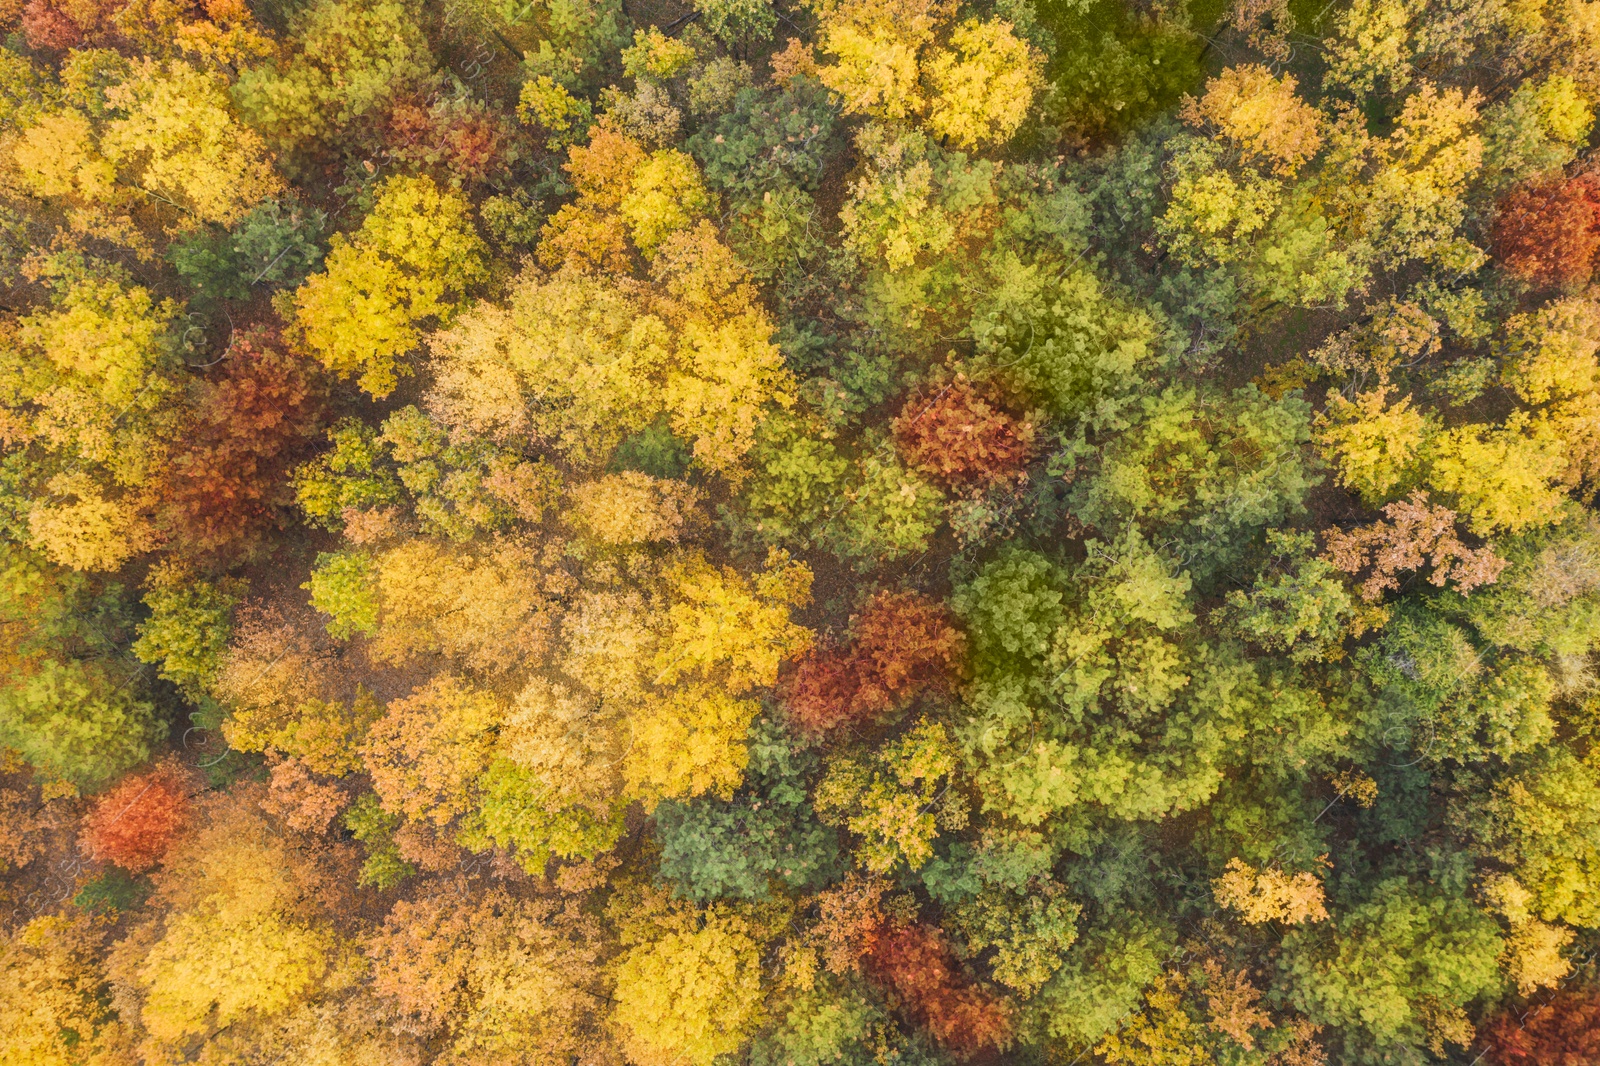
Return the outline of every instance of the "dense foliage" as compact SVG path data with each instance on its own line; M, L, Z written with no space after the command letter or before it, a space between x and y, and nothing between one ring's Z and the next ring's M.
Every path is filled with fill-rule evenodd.
M35 1066L225 1063L291 1066L1029 1066L1592 1066L1600 1061L1600 405L1600 0L0 0L0 1063Z

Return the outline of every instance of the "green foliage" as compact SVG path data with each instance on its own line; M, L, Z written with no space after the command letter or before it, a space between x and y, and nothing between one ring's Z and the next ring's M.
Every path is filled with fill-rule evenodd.
M493 761L479 782L482 793L478 808L465 819L457 840L473 851L482 851L494 846L510 851L529 874L542 874L552 855L567 859L578 858L591 859L613 847L624 831L625 807L616 806L608 819L599 817L590 809L580 805L561 807L537 775L504 758Z
M197 702L215 680L220 668L222 654L232 630L231 616L243 593L238 582L225 580L219 584L200 580L168 565L152 571L144 601L152 615L138 627L139 637L130 650L143 662L160 664L161 677L176 684L191 702Z
M789 187L814 190L832 145L831 140L838 114L826 91L812 79L793 79L783 92L753 87L741 89L734 97L732 110L723 113L687 142L702 166L707 183L724 191L757 196Z
M138 670L119 670L110 662L41 659L30 673L14 679L0 695L0 744L14 749L30 764L51 777L64 779L84 789L96 789L149 758L167 734L167 726L134 682Z
M358 883L372 886L380 891L386 891L416 874L416 869L404 860L393 840L393 832L400 824L401 818L386 811L376 793L369 792L361 795L342 815L343 824L363 846L366 856L358 875Z
M1495 960L1505 946L1496 923L1450 887L1429 888L1400 877L1377 880L1368 896L1330 924L1293 931L1285 940L1282 973L1293 982L1295 1003L1315 1022L1342 1027L1354 1062L1380 1062L1397 1053L1419 1055L1422 1046L1439 1040L1437 1033L1459 1031L1463 1008L1480 996L1496 991L1501 979Z
M656 809L656 827L661 846L659 876L683 896L702 903L721 898L758 900L767 896L774 881L795 892L815 888L834 877L840 865L835 833L817 822L808 802L807 783L818 762L814 753L797 748L772 720L762 720L754 726L748 745L750 761L745 773L745 785L730 803L704 797L684 803L668 801Z
M1109 533L1137 527L1150 539L1176 539L1183 561L1202 577L1235 560L1259 531L1302 513L1306 494L1319 481L1303 454L1310 435L1310 406L1292 394L1274 402L1251 387L1226 398L1204 397L1189 389L1171 388L1143 398L1128 418L1134 423L1074 474L1071 508L1085 523ZM1077 444L1056 460L1067 469L1085 449Z
M304 587L311 592L311 605L330 618L327 627L330 634L340 639L360 634L369 636L377 632L379 603L374 581L373 561L366 552L319 553L310 581Z

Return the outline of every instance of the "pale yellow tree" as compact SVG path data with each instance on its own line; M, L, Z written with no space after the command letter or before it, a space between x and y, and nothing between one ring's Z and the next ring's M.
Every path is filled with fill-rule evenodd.
M980 21L973 19L960 24L950 35L949 48L935 51L923 64L923 74L929 86L928 126L934 133L965 149L1005 143L1020 127L1038 90L1042 87L1043 58L1031 45L1016 36L1012 24L998 19Z

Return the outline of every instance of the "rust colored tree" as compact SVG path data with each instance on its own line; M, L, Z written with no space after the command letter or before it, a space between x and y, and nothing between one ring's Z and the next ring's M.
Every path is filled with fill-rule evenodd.
M324 411L324 390L315 365L283 351L272 334L258 329L235 338L221 379L202 384L194 422L168 469L161 491L163 525L174 537L201 551L212 552L247 543L273 524L286 485L288 469L320 429Z
M503 117L481 104L470 100L458 101L447 99L428 104L412 100L401 101L394 106L388 118L387 140L391 152L402 161L432 170L450 179L471 183L482 181L508 161L508 153L512 146L513 132Z
M1532 1007L1526 1013L1508 1012L1492 1017L1481 1029L1481 1036L1492 1050L1493 1061L1499 1066L1591 1066L1600 1061L1600 992L1591 989L1563 991L1544 1004Z
M907 464L936 478L955 489L981 489L1018 479L1035 450L1035 429L1031 423L1018 420L996 406L981 390L963 378L958 378L928 397L920 393L912 394L891 426L896 442Z
M852 636L847 644L820 644L798 663L785 686L786 705L798 723L812 732L822 732L843 724L869 721L901 708L925 693L946 690L963 669L966 643L945 606L915 592L878 591L852 623Z
M1004 1050L1010 1042L1010 1014L1005 1000L973 984L961 970L941 930L923 923L890 924L878 930L864 961L867 972L895 996L902 1011L923 1027L940 1043L963 1056L971 1056L987 1048Z
M167 763L143 774L126 776L118 785L100 797L84 819L80 835L80 848L92 858L113 863L135 873L149 869L161 861L169 847L190 820L190 805L182 771L175 764Z
M1528 183L1513 189L1499 205L1492 228L1492 245L1495 256L1507 271L1533 284L1556 286L1581 284L1591 279L1595 254L1600 248L1600 181L1589 175Z

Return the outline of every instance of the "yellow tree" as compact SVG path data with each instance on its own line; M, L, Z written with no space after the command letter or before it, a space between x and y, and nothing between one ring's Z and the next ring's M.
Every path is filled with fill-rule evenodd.
M623 1033L625 1050L637 1066L708 1066L719 1056L736 1053L758 1024L761 999L759 942L752 936L748 921L713 907L700 915L686 909L649 924L641 922L622 928L624 942L633 944L617 966L614 1020Z
M485 278L485 247L473 228L468 202L456 193L442 190L428 177L394 177L382 184L372 211L354 235L333 237L324 272L311 276L294 296L295 323L305 344L322 363L342 377L357 375L362 388L377 397L387 396L410 368L399 361L421 341L420 325L428 319L449 320L460 307L467 290Z
M224 79L176 62L164 68L148 59L135 66L128 80L107 90L107 101L119 116L108 123L101 139L101 152L145 192L175 207L185 216L178 225L200 222L228 226L239 220L252 206L284 189L260 136L233 116Z
M329 970L337 944L309 893L313 875L241 795L215 800L200 831L175 846L156 882L150 915L113 949L108 967L112 980L142 1005L138 1016L157 1044L174 1045L213 1028L284 1013L316 994Z
M930 87L928 125L934 133L968 149L1003 143L1013 136L1022 123L1042 82L1042 55L1014 34L1012 24L998 19L965 21L950 34L950 48L937 51L923 64L924 75Z

